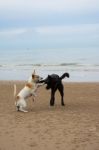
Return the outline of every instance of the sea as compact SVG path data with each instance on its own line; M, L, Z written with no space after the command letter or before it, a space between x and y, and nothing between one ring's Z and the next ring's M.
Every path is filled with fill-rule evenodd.
M54 74L58 74L60 77L63 73L68 72L70 75L70 79L66 78L62 81L67 82L99 82L99 48L66 48L62 49L25 49L15 50L17 49L0 50L0 80L25 80L25 82L32 73L35 70L37 74L38 74L42 77L45 78L49 75Z

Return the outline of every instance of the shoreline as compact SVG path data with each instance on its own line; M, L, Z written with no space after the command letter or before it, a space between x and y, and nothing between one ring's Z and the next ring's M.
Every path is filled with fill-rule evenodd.
M62 80L62 82L64 85L67 84L99 84L99 81L69 81L65 80L67 81ZM26 83L28 81L26 80L0 80L0 83L10 83L8 82L12 83L14 82L17 83Z

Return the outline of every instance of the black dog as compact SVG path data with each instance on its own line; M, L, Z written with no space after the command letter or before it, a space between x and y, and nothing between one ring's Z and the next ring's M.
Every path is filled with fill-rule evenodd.
M64 106L65 105L64 102L64 98L63 100L64 94L64 88L62 83L62 79L66 77L70 78L69 77L69 73L64 73L60 78L57 74L47 75L49 76L45 79L40 81L40 83L44 83L47 84L46 89L48 89L46 90L51 89L51 96L50 105L53 106L55 101L55 93L57 89L59 90L61 97L61 105Z

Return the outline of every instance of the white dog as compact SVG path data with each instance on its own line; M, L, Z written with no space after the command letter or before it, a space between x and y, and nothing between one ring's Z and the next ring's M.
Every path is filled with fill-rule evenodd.
M32 74L24 88L19 92L17 96L16 95L16 83L14 86L14 97L16 97L15 105L17 109L17 111L28 112L28 111L23 109L27 106L26 101L29 97L33 96L34 98L36 96L36 92L39 86L40 88L40 86L44 84L40 84L38 83L42 78L41 77L35 74L35 70L33 74Z

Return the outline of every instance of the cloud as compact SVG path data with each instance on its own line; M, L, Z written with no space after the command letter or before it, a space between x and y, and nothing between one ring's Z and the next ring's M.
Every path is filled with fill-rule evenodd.
M61 26L42 26L30 28L20 28L1 30L0 33L0 40L1 42L0 49L5 48L19 48L20 50L20 47L27 48L27 47L32 48L58 48L77 47L92 47L90 46L97 47L95 46L99 47L98 41L99 37L99 24L83 24L79 25L72 26L74 25L68 26L69 25Z
M44 35L53 35L51 36L56 35L57 37L57 35L61 36L59 35L70 35L77 34L75 35L80 34L78 35L82 34L86 35L87 34L98 33L99 35L99 24L81 24L77 25L72 25L58 26L52 26L38 27L35 29L37 33Z
M85 13L96 12L98 11L99 13L99 1L97 0L65 0L27 0L29 1L25 0L0 0L0 11L1 13L0 14L6 16L6 15L10 17L24 17L28 15L28 17L33 16L31 17L38 15L43 14L43 15L47 13L64 13L75 14L79 13L80 14Z
M6 46L6 42L10 41L11 45L15 39L16 46L19 42L21 46L23 39L23 46L25 42L25 45L31 42L31 45L36 43L38 46L38 41L44 45L46 40L48 45L48 43L50 43L49 45L56 43L60 43L60 41L65 43L67 44L68 43L68 39L70 39L70 44L71 44L73 40L74 42L79 40L79 43L83 41L88 41L87 39L89 39L89 44L90 43L90 39L91 37L93 43L95 43L94 46L98 40L99 36L99 18L98 20L99 12L99 0L0 0L0 39Z
M53 36L64 36L68 37L66 36L81 35L90 35L88 36L96 34L99 35L99 24L80 24L78 25L73 25L57 26L44 26L29 28L18 28L5 30L1 30L0 33L0 37L14 37L18 36L16 37L26 36L27 38L27 35L31 37L31 35L35 37L36 35L41 36L48 36L46 37L50 36L48 37Z

